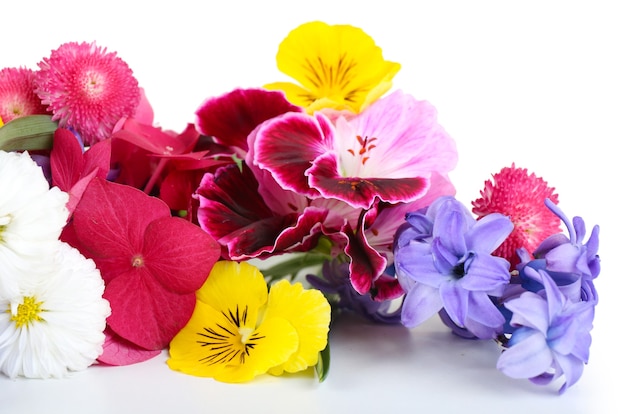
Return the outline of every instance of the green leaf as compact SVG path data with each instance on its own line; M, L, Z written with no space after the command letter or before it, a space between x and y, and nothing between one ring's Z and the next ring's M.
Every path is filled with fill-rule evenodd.
M290 258L274 265L261 271L265 277L272 281L284 278L288 278L291 280L295 279L299 271L306 268L322 264L326 260L328 259L328 256L316 253L293 253Z
M325 348L319 353L319 357L315 369L318 379L320 383L324 381L328 375L330 364L330 342L328 342Z
M58 128L57 122L52 121L50 115L32 115L18 118L17 118L0 127L0 150L10 151L33 150L41 150L50 149L52 145L54 131Z

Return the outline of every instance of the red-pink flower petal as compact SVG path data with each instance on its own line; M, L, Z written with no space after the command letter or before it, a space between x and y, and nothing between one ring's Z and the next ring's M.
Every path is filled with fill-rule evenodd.
M98 362L104 364L118 366L129 365L146 361L155 357L161 353L161 350L147 350L136 345L131 342L126 340L113 332L108 326L104 331L105 335L105 341L103 345L103 352L98 358Z
M247 137L258 125L267 120L287 112L302 112L301 108L289 103L282 92L259 89L236 89L227 94L206 100L196 112L196 124L198 129L202 134L214 137L215 141L223 145L240 148L246 152L248 148Z
M108 182L101 179L94 179L87 188L75 212L73 221L74 239L82 253L93 259L100 270L106 284L104 296L111 304L112 313L107 322L115 333L141 347L154 350L164 348L191 316L195 303L195 291L202 285L219 255L219 245L206 233L196 226L182 219L171 217L169 209L165 203L132 187Z
M166 290L179 294L193 293L200 288L206 279L213 265L219 258L220 249L218 243L199 227L181 218L175 217L163 217L152 221L145 230L142 252L143 265L149 269L152 275Z
M67 208L72 214L88 184L93 177L105 178L109 170L111 155L111 144L109 139L96 143L83 153L82 148L76 136L70 131L64 128L59 128L54 132L53 147L50 157L52 184L69 193L70 197L67 204Z
M53 185L59 187L62 191L69 192L72 187L80 178L83 171L84 161L82 148L75 135L67 129L63 128L57 128L53 136L53 147L50 156L50 161L52 181Z
M107 321L111 329L121 337L145 349L154 350L164 349L178 332L189 320L195 306L195 292L182 295L166 290L154 277L147 267L131 269L126 273L114 278L107 283L103 297L107 299L111 306L112 312Z

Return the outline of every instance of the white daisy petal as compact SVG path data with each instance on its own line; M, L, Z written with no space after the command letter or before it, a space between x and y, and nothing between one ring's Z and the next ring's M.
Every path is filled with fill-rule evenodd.
M106 319L110 314L110 304L102 297L104 290L104 284L99 271L92 260L86 258L68 244L58 241L54 264L54 270L35 278L22 279L20 284L21 294L12 300L0 298L0 371L12 378L19 376L34 378L63 377L69 372L82 370L93 364L102 351Z
M17 280L32 268L32 262L53 255L61 232L69 215L66 205L69 196L56 187L50 189L41 169L26 152L22 153L0 151L0 297L8 298L17 294Z

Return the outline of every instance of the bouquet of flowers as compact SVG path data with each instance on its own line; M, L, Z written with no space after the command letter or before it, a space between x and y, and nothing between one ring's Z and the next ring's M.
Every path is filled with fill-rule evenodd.
M298 83L276 82L254 88L240 88L199 103L194 120L177 133L157 126L147 95L124 60L94 43L64 43L32 68L0 69L0 309L0 371L10 377L61 377L96 363L109 366L139 363L166 351L170 369L227 382L244 382L263 374L293 373L314 367L321 381L329 371L328 332L340 312L357 313L375 323L397 324L399 329L413 328L436 315L455 334L469 340L495 340L503 347L495 365L505 375L544 385L560 380L560 393L578 381L588 360L594 311L599 298L593 283L600 272L598 225L593 227L588 238L583 218L569 218L558 206L558 195L543 179L514 164L494 173L469 208L457 199L449 174L457 164L456 144L438 121L435 107L391 86L400 64L385 60L374 40L359 28L313 21L297 27L279 44L277 68Z

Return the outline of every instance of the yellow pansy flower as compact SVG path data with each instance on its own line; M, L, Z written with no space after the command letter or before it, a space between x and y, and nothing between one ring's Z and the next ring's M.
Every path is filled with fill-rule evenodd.
M375 44L372 38L359 28L348 25L330 25L317 21L302 24L291 32L280 45L276 58L279 70L298 81L300 85L287 82L278 82L265 85L267 89L284 91L288 100L295 104L305 108L310 113L325 108L330 108L358 113L389 90L392 85L392 79L400 69L400 64L384 60L381 49Z
M282 281L272 286L269 292L262 274L257 268L247 263L221 261L215 264L206 282L198 291L195 311L187 324L170 343L170 357L166 363L171 369L197 376L210 377L223 382L245 382L269 371L274 374L299 371L317 363L318 354L326 346L330 320L330 306L322 293L316 290L305 290L300 283L292 284Z

